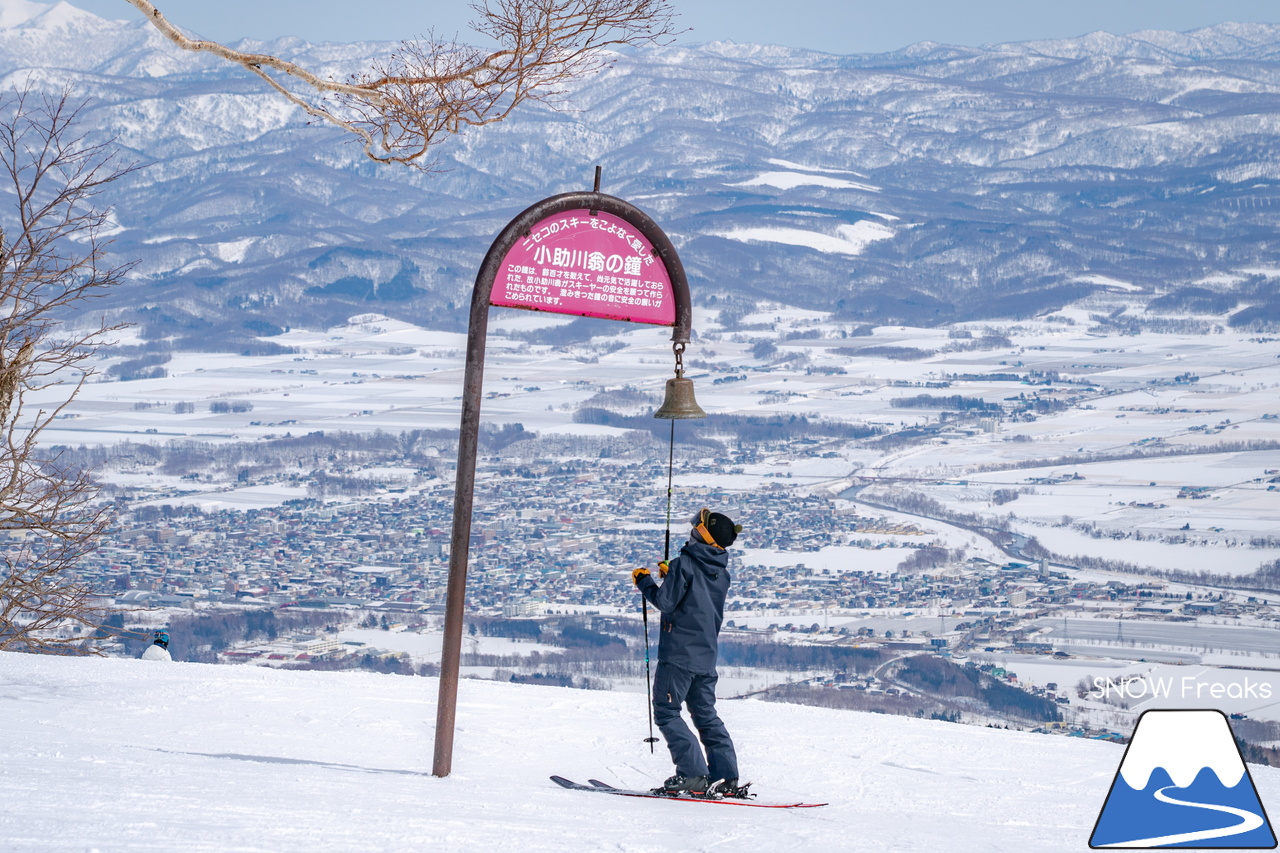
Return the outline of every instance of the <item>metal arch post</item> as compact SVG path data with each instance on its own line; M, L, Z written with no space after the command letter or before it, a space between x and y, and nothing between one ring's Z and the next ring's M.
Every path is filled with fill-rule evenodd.
M476 458L477 454L485 349L487 340L488 300L493 278L489 275L489 287L482 287L484 267L472 297L466 356L450 550L450 567L448 579L432 775L439 777L449 776L451 769L465 602L469 544L472 518Z
M478 272L471 303L463 389L443 641L432 775L443 777L451 773L469 552L488 316L493 285L503 259L514 244L528 233L532 225L551 215L575 209L602 210L630 222L649 241L666 267L672 286L675 308L672 341L680 345L689 343L692 311L687 277L673 244L659 226L646 214L622 199L596 192L571 192L541 200L518 215L496 236Z

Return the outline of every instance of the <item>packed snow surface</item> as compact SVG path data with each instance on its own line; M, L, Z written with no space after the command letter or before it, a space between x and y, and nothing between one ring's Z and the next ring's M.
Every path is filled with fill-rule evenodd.
M895 717L750 701L722 701L720 710L736 739L744 774L769 799L830 802L824 809L781 811L623 798L561 790L548 780L550 773L635 787L652 784L671 772L667 757L645 750L646 712L640 696L466 680L461 683L452 776L430 776L437 683L434 679L354 673L288 672L265 668L32 656L0 653L0 850L11 851L376 851L380 850L521 851L891 850L1074 851L1083 849L1123 753L1112 744ZM1280 802L1280 771L1253 768L1263 802Z

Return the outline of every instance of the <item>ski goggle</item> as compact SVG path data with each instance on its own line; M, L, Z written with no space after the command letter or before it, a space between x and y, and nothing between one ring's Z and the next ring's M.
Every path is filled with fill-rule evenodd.
M710 513L709 509L704 507L691 519L691 523L696 531L702 538L704 542L725 551L723 546L719 545L709 531L706 526Z

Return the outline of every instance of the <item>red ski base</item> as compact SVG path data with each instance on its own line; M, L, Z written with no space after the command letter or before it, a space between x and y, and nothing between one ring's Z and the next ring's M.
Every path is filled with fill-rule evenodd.
M656 794L648 791L618 789L593 779L591 785L583 785L553 774L550 779L562 788L622 796L694 803L700 803L778 809L815 808L827 805L827 803L765 803L742 799L732 799L683 795Z

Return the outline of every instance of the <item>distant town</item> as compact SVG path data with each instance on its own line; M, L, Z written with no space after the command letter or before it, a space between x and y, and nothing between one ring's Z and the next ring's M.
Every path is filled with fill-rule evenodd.
M444 602L453 485L438 481L415 494L345 504L306 499L249 511L144 508L81 568L81 577L104 595L179 607L210 603L311 606L371 604L397 610L435 612ZM930 546L930 532L912 524L781 487L730 495L720 490L694 489L681 497L686 502L729 507L750 524L742 542L795 555L794 566L745 570L736 579L729 611L922 608L989 617L1047 608L1095 609L1125 603L1134 615L1158 617L1213 613L1270 615L1270 608L1246 597L1167 592L1165 582L1076 581L1042 561L999 564L979 558L909 572L877 574L859 570L854 558L846 572L805 568L804 554L837 544L870 550L920 549ZM629 579L630 569L660 560L664 534L660 526L635 522L662 516L662 496L637 494L661 471L648 464L611 465L549 460L501 471L479 495L471 535L469 606L482 615L532 615L560 607L629 606L635 597ZM673 553L688 535L686 523L673 523Z
M779 566L749 565L734 555L735 580L726 616L730 629L827 635L826 642L863 643L871 639L888 648L952 654L987 647L1051 654L1055 645L1038 637L1043 619L1098 613L1120 619L1176 621L1208 616L1280 623L1280 611L1264 596L1150 579L1085 579L1043 560L948 559L925 528L850 502L779 486L734 494L703 488L681 494L682 502L731 507L749 525L741 543L786 554L793 563ZM81 578L110 601L142 608L346 608L381 612L408 623L443 611L453 484L429 478L416 490L350 503L303 499L246 511L206 511L174 506L143 507L81 569ZM665 501L649 485L664 472L650 464L546 460L511 465L494 456L486 465L496 476L481 479L471 537L468 610L477 617L525 618L568 613L628 613L637 608L629 570L661 558ZM873 616L933 616L937 624L931 629L851 627L849 622ZM848 570L809 568L804 555L834 546L851 547ZM857 553L900 549L901 569L878 572L859 569ZM688 532L685 522L673 522L672 551L678 550Z

